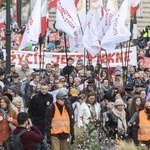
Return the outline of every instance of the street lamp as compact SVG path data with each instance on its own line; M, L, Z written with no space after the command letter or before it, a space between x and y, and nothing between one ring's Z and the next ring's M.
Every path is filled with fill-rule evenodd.
M21 27L21 0L17 0L17 18L18 26Z
M5 32L6 36L6 84L9 84L10 82L10 80L8 79L10 75L11 59L10 61L11 53L11 32L10 25L11 21L10 8L10 0L6 0L6 34Z

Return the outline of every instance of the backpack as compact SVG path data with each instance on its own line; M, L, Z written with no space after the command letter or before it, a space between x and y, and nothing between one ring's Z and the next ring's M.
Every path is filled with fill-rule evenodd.
M27 130L25 129L23 130L19 133L16 135L14 135L14 131L13 133L12 131L8 139L4 142L4 147L3 145L4 149L5 150L23 150L22 142L20 136L24 134Z

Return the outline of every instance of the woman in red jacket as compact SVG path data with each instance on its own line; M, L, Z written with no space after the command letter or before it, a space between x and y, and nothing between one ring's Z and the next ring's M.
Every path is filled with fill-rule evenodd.
M12 109L11 109L10 105L10 101L8 97L7 96L3 96L0 100L0 147L2 146L4 141L5 141L9 138L10 132L11 130L9 125L10 123L14 125L17 125L17 116L16 112Z

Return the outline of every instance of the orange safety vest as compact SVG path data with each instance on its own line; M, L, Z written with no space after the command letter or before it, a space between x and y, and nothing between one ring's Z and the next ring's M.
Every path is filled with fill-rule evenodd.
M148 118L145 112L145 110L143 110L139 112L139 125L138 136L138 140L141 141L149 141L150 139L150 120L148 120Z
M70 133L70 121L68 113L65 107L66 106L63 106L63 110L61 115L60 112L55 102L55 104L54 104L55 110L54 117L52 118L52 122L51 126L52 126L51 130L51 134L55 134L64 133L62 132L66 133Z

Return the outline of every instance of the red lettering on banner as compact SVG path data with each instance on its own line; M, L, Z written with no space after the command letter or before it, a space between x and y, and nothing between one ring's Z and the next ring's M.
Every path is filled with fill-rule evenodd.
M114 63L114 58L113 58L115 54L116 53L109 53L108 56L109 63L112 63L110 62Z
M79 59L81 59L85 56L83 55L77 55L75 56Z
M37 57L38 53L35 53L34 56L34 63L37 64L38 60L37 62Z
M130 54L131 53L133 52L131 50L127 52L124 52L124 57L125 55L124 60L126 62L130 62L130 56L129 58Z
M21 54L18 54L19 62L18 64L21 65L21 63L24 57L24 54L20 55Z
M52 58L56 57L56 61L54 63L53 59L51 62L52 64L57 63L59 64L60 55L52 55Z
M11 63L15 63L16 55L13 50L11 53Z
M44 59L44 57L42 55L40 60L41 64L45 64Z
M122 62L122 58L121 53L117 52L119 53L116 53L116 64L118 62Z
M32 60L32 58L33 54L28 54L25 56L25 60L29 63L27 64L33 64L31 63L33 62L28 60ZM30 57L31 55L31 59L29 59Z
M61 64L67 64L66 61L66 57L67 56L63 55L61 57Z
M107 60L106 62L106 56L107 55L103 54L101 56L101 62L102 64L106 64Z

